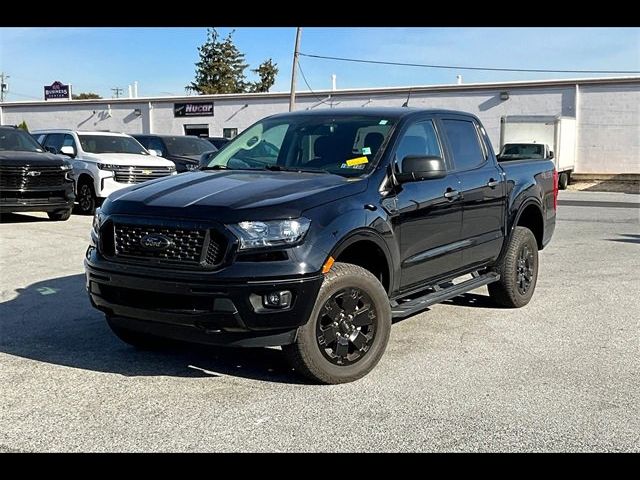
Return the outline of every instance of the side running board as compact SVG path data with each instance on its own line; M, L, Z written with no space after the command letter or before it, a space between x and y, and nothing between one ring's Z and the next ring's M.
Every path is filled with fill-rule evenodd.
M436 287L424 295L405 301L401 301L395 305L392 304L392 318L404 318L412 315L434 304L439 303L472 290L477 288L499 280L500 274L493 272L489 272L472 278L459 284L455 285L448 283L445 288Z

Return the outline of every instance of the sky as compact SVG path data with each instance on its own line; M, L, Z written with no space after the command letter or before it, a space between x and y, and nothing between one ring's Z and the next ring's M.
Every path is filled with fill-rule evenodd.
M128 85L138 80L138 96L185 95L185 87L193 80L198 54L197 47L206 40L206 28L137 28L0 28L0 71L9 75L7 101L43 99L43 87L56 80L72 84L74 93L95 92L106 98L113 97L112 88L121 87L127 96ZM640 70L640 28L347 28L307 27L302 30L300 51L309 54L399 62L488 67L575 70ZM337 74L337 88L425 85L456 83L456 74L462 74L463 83L621 75L499 72L471 71L360 64L302 57L299 63L312 90L331 89L331 74ZM278 65L279 73L271 91L289 91L295 27L238 27L233 37L238 48L246 55L248 80L256 80L250 70L269 57ZM298 74L297 91L309 90ZM220 35L225 36L232 28L219 28Z

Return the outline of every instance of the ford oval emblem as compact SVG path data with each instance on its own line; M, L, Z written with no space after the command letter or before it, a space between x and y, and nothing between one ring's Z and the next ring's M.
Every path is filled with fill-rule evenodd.
M143 236L140 240L140 244L146 249L151 250L164 250L173 244L172 240L164 235L158 234L148 234Z

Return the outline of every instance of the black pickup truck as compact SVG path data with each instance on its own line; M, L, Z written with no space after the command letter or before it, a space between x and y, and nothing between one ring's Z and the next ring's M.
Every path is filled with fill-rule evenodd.
M374 368L386 348L393 318L407 317L435 303L485 285L496 304L520 308L529 302L536 286L539 252L550 240L556 224L557 180L552 161L498 163L486 132L477 117L458 111L360 108L308 111L270 116L249 127L196 171L123 189L111 195L96 214L85 261L87 287L93 305L104 312L111 329L124 341L144 349L167 338L230 346L281 346L297 371L322 384L355 381Z
M27 132L13 126L0 126L0 213L39 211L47 212L49 219L59 221L66 220L70 217L75 198L72 166L68 161L61 157L45 151L41 145Z

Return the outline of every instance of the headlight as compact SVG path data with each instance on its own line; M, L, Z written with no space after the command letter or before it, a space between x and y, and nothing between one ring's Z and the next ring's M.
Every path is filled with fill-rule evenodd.
M186 166L187 170L191 171L196 170L198 169L199 165L197 164L193 164L187 163Z
M69 164L64 164L60 167L62 169L60 170L66 171L64 172L72 170L72 166Z
M97 167L102 170L113 171L120 169L123 166L109 164L97 163Z
M240 240L239 250L290 245L294 244L302 240L307 232L311 223L309 219L303 217L293 220L261 221L247 221L232 225L227 225Z
M93 232L98 236L99 234L99 230L103 220L103 216L101 212L101 208L97 207L93 219L92 228Z

